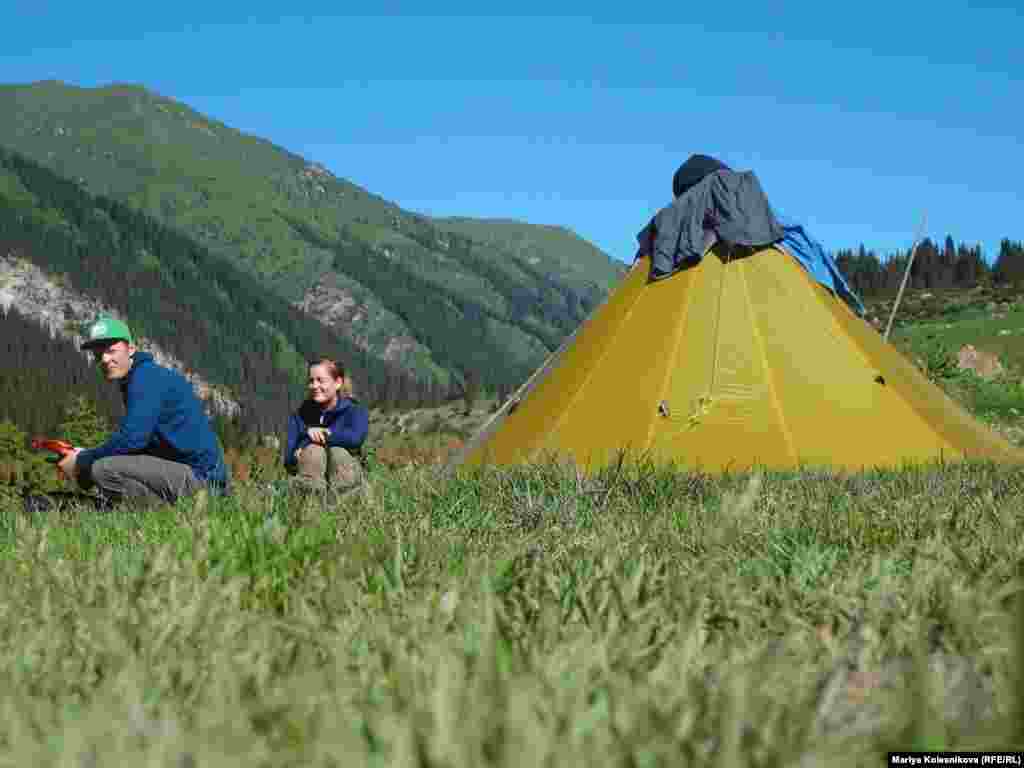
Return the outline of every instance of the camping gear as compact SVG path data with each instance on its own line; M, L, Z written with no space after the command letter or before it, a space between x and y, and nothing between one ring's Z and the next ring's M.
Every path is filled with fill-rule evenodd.
M754 246L768 245L782 240L786 234L783 226L776 218L754 172L734 172L724 168L709 174L691 186L669 205L659 211L636 237L641 246L638 255L651 254L651 280L663 279L699 260L715 242Z
M816 466L854 470L969 458L1013 462L1024 461L1024 453L978 422L940 390L780 243L745 248L719 240L703 257L658 280L650 280L651 258L642 255L612 294L465 446L452 465L509 464L555 456L570 458L584 469L594 470L620 460L648 459L714 473L759 467L782 469Z
M900 303L911 272L915 254L920 243L924 235L926 224L926 218L922 220L921 233L915 240L910 252L901 282L886 327L883 337L886 341L889 339L895 316Z

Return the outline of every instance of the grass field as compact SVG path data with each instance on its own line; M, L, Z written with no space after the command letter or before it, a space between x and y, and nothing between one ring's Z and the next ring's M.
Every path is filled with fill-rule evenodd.
M367 494L340 504L292 498L277 483L243 483L235 497L138 512L27 518L11 507L3 511L0 573L0 765L319 766L364 765L880 765L887 749L1022 747L1024 633L1019 624L1024 555L1024 472L981 465L951 465L922 470L847 476L811 472L712 478L667 470L609 472L586 481L556 466L446 478L435 468L375 471Z
M991 424L1013 442L1024 444L1024 385L1024 298L1014 286L980 286L969 291L941 293L919 292L909 295L892 333L892 342L921 366L928 376L979 418ZM957 369L957 353L966 344L999 357L1006 374L990 381ZM889 303L873 308L880 320L888 319Z
M1024 297L1016 286L980 286L970 290L934 293L921 291L909 294L898 310L897 319L892 335L893 339L921 346L931 343L940 343L953 351L966 343L999 355L1005 363L1019 371L1024 368ZM874 302L873 313L884 324L888 319L891 308L891 299Z
M557 464L452 476L430 463L432 452L474 420L450 405L444 417L379 415L380 447L366 492L342 501L294 497L272 466L257 464L233 497L190 500L152 510L26 516L13 501L0 502L0 766L612 766L878 766L889 749L1024 749L1024 469L964 463L870 473L750 473L717 478L666 468L613 469L586 479ZM982 384L950 371L935 377L973 407L972 388L1018 401L1019 377ZM1020 423L1007 406L985 417L1005 430ZM928 357L930 345L911 332L903 339L911 354Z

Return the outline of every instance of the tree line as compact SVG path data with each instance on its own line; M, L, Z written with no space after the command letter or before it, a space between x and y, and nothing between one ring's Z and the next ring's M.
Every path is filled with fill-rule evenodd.
M929 238L922 239L914 252L907 288L938 291L969 288L985 282L1004 283L1024 283L1024 244L1008 239L1002 239L996 259L991 265L984 259L980 245L955 244L953 238L948 235L941 245ZM843 249L835 253L837 265L855 292L865 299L895 296L903 277L912 250L899 251L883 261L875 251L869 250L862 244L856 249Z

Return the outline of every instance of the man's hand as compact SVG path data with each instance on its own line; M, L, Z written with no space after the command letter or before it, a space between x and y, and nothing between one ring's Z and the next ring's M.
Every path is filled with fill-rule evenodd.
M307 435L314 444L322 445L326 445L329 434L329 430L325 428L310 427L307 431Z
M78 477L77 456L82 449L75 448L66 455L57 463L57 467L64 476L77 481Z

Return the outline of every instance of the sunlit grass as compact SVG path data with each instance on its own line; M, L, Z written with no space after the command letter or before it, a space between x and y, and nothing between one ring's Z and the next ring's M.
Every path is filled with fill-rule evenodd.
M968 463L901 472L738 475L720 478L653 467L613 471L587 479L557 465L447 476L434 467L373 471L368 491L339 502L293 497L282 483L241 483L235 496L147 511L28 518L9 504L0 525L0 765L702 765L879 764L888 748L1021 747L1015 606L1024 564L1024 472Z

